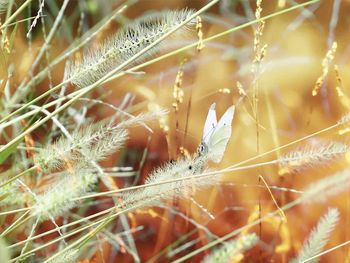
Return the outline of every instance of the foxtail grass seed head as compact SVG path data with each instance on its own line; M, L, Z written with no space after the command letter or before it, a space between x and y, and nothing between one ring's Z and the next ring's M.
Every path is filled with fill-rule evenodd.
M111 37L103 44L97 50L93 50L84 55L82 62L72 63L72 65L68 70L68 77L72 83L81 88L92 84L97 81L116 67L125 62L173 29L193 15L193 10L184 9L179 11L167 11L152 15L146 15L138 19L133 23L122 29L118 33ZM141 62L157 53L165 47L163 42L152 48L131 64L136 64ZM194 20L178 30L175 35L185 35L195 24Z
M204 172L208 160L206 156L198 157L190 159L182 159L170 162L154 171L145 181L145 185L150 184L155 184L159 183L159 185L154 185L135 191L131 191L124 194L123 199L124 206L134 205L151 206L158 203L159 201L173 197L183 197L194 189L199 189L204 187L208 187L218 182L218 176L214 175L206 178L199 178L185 179L191 176L200 174ZM179 180L173 182L161 183L167 181L174 180L179 178Z
M163 118L168 114L167 110L160 107L158 107L152 111L146 113L142 113L136 116L133 116L129 118L118 123L118 128L124 128L128 129L132 127L139 126L144 126L144 123L153 121L158 120Z
M293 151L279 158L280 169L279 172L281 174L299 172L308 168L318 167L324 165L328 165L330 162L335 160L349 152L350 149L348 145L339 142L333 141L329 142L309 145L304 146L301 150Z
M35 216L39 216L43 220L58 216L75 206L76 203L71 200L76 198L87 192L94 186L97 181L97 174L92 172L95 168L92 164L100 161L121 147L127 138L127 134L126 129L136 125L140 125L145 121L152 120L166 113L162 110L158 110L160 111L143 114L121 121L117 125L113 125L110 120L104 120L84 128L72 134L70 139L59 139L56 143L41 150L37 156L38 163L42 169L46 172L57 169L63 169L61 180L43 194L37 197L33 206L32 212Z
M82 166L92 162L98 162L102 160L112 153L115 152L122 147L128 136L127 129L139 125L145 125L144 122L155 120L167 114L166 110L160 109L156 111L140 114L134 117L132 116L125 120L121 120L118 124L111 123L111 119L103 120L91 125L84 127L79 130L72 133L70 138L62 138L40 150L36 156L36 160L43 172L49 172L55 170L68 169L72 169L76 166Z
M73 199L78 197L91 190L92 187L96 184L97 180L97 175L91 172L91 170L88 171L83 169L76 169L76 171L62 173L60 177L63 177L59 181L52 186L48 187L44 193L36 196L34 203L32 207L32 215L38 217L40 216L40 220L42 221L62 215L76 205L76 201L73 201Z
M253 247L259 240L258 236L254 233L241 236L233 240L229 241L224 244L219 248L215 250L203 259L202 263L225 262L240 262L243 257L243 253Z
M297 263L304 262L309 259L317 255L323 251L323 249L328 242L330 235L335 228L339 220L339 213L338 209L334 208L330 208L327 212L319 221L316 227L312 231L308 238L301 249L297 258L293 259L290 263ZM318 262L318 257L307 262L315 263Z
M75 166L93 161L97 162L100 161L113 152L120 148L124 143L127 138L127 133L125 129L118 126L119 125L113 126L107 121L101 121L96 124L85 127L77 131L72 134L72 139L68 139L64 138L60 139L55 143L40 150L37 159L39 166L45 171L51 171L56 169L71 168Z

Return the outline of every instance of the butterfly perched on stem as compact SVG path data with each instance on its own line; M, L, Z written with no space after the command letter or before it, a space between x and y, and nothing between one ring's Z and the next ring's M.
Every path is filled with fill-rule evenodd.
M199 156L208 155L210 160L218 164L222 159L228 142L231 136L231 132L232 130L231 125L233 118L235 110L234 106L229 107L223 115L219 121L217 121L216 110L216 103L213 103L210 107L208 113L204 126L202 139L200 144L198 148L198 152Z

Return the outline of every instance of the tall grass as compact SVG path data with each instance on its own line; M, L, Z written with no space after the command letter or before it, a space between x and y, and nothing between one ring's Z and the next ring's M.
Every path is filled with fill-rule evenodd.
M348 217L349 209L342 193L348 191L349 174L348 113L350 106L346 87L348 80L343 73L346 69L347 47L336 35L337 24L346 23L337 0L331 4L318 0L297 3L293 1L231 1L219 0L191 2L173 1L179 8L165 9L171 2L129 0L123 1L10 1L0 1L1 72L0 137L0 254L5 262L144 262L231 262L246 261L315 262L322 255L329 261L334 254L345 261L347 253L339 253L336 245L342 239L349 239L349 233L339 234L341 213ZM325 24L318 14L329 7L333 10L329 19L329 34L325 39L326 47L315 55L304 39L304 32L318 31L314 39L307 39L314 44ZM319 201L338 206L320 217ZM300 75L300 79L286 80L289 74ZM320 223L309 232L318 218ZM327 243L335 247L325 251Z

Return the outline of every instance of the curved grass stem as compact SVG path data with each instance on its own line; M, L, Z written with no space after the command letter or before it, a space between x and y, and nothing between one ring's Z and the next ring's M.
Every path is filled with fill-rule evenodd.
M0 188L18 179L24 175L33 171L39 167L40 166L36 165L32 167L27 169L24 171L13 177L12 177L4 182L0 184Z

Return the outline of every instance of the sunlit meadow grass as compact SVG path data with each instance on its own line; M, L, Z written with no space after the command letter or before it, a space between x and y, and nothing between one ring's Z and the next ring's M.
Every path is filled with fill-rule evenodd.
M70 0L9 0L0 2L0 42L1 46L0 95L0 255L2 262L284 262L346 262L350 257L349 206L349 116L350 102L348 89L349 51L346 14L350 11L350 2L337 0L283 1L214 0L210 1Z

